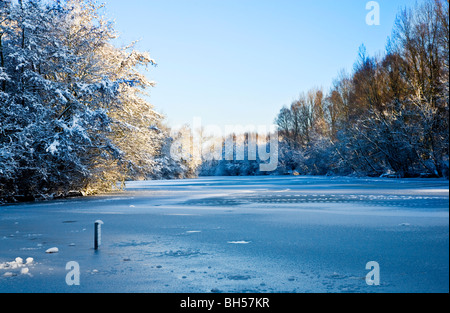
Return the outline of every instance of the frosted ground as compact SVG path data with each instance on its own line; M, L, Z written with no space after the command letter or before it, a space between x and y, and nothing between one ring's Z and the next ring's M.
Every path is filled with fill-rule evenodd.
M214 177L195 180L130 182L123 193L92 197L5 206L0 207L0 292L201 292L262 292L449 292L449 182L445 180L405 179L400 180L314 177L248 177L240 178ZM365 264L373 260L380 264L381 286L367 286ZM66 263L74 260L80 264L80 286L66 285ZM103 220L102 245L99 251L93 250L94 222L99 219ZM59 252L50 254L45 251L57 247Z

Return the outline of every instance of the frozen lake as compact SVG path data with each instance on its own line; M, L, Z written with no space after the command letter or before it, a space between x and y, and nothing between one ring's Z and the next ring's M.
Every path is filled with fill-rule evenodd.
M266 293L345 292L449 292L449 184L448 180L412 179L372 179L286 176L282 177L218 177L190 180L130 182L125 192L109 195L0 207L0 292L131 292L174 293L245 292ZM380 286L366 285L366 263L376 261L380 266ZM76 261L80 267L80 286L66 285L66 263ZM98 252L93 249L94 221L103 220L102 245ZM13 261L17 258L34 258L28 265ZM57 247L59 253L47 254L47 249Z

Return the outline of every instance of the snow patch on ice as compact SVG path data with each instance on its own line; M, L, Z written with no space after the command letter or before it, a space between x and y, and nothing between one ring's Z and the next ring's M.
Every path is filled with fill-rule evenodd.
M164 216L197 216L197 214L186 214L178 213L174 213L172 214L164 214Z
M249 244L252 242L248 241L229 241L228 244L242 244L240 245L245 244Z
M54 248L51 248L47 250L46 251L47 254L52 254L60 252L58 251L60 250L56 247L52 247Z
M13 261L0 263L0 270L8 270L1 276L6 277L13 277L18 276L18 272L13 272L13 270L19 270L20 268L20 274L23 275L31 275L29 272L29 267L33 265L34 261L34 259L30 257L26 259L26 261L19 257L18 257Z

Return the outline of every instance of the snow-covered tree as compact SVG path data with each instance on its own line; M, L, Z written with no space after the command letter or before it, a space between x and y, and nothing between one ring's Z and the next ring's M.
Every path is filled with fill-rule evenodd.
M17 1L0 1L0 198L9 200L29 198L63 196L73 191L82 192L93 192L115 188L127 178L145 177L152 172L157 163L155 159L160 157L165 134L160 131L163 119L145 99L146 89L154 85L142 73L142 67L156 65L147 53L136 51L132 45L124 48L116 48L111 41L117 37L113 24L100 16L101 7L88 0L78 1L71 0L52 2L37 0L21 0Z
M385 55L374 57L369 57L363 45L360 49L352 74L342 74L334 83L329 95L323 97L315 90L308 92L307 96L302 96L289 107L282 108L276 120L283 141L281 152L281 163L286 165L288 170L295 170L305 174L316 174L335 173L377 176L390 173L396 176L431 176L440 177L449 175L449 83L448 58L449 28L448 1L438 0L428 0L410 9L404 9L398 16L393 34L388 43ZM302 158L297 158L286 147L299 152Z

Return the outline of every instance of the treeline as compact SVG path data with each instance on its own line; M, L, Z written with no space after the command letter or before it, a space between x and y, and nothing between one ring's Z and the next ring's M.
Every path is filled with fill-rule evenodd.
M326 94L321 89L313 89L302 95L290 106L282 109L276 119L280 134L280 171L303 174L324 175L328 174L377 176L386 175L398 177L449 177L449 1L430 0L412 9L405 9L398 15L393 32L383 56L368 56L364 47L360 48L358 59L351 74L342 73L334 82L332 89Z
M148 53L136 51L133 44L122 48L115 47L112 42L117 36L113 23L101 17L102 7L89 0L46 1L38 0L0 0L0 202L64 196L81 193L88 194L122 187L126 179L183 177L186 170L184 165L171 159L166 153L171 140L163 123L163 116L154 111L152 106L146 99L146 90L155 84L142 75L142 70L156 65Z
M238 133L234 132L226 136L220 138L216 138L216 142L213 148L204 144L203 148L201 161L196 169L198 176L244 176L267 175L278 173L278 140L277 135L266 130L266 132L247 131L243 133ZM211 142L211 140L206 140L206 142Z
M275 120L279 133L279 167L273 174L385 176L396 177L449 177L449 0L428 0L410 9L404 9L399 13L385 52L382 56L368 56L363 45L351 74L342 71L334 81L331 90L327 92L319 88L312 89L304 93L289 106L282 108ZM221 160L203 162L199 169L200 175L266 175L271 173L258 171L258 161L228 161L223 158Z

